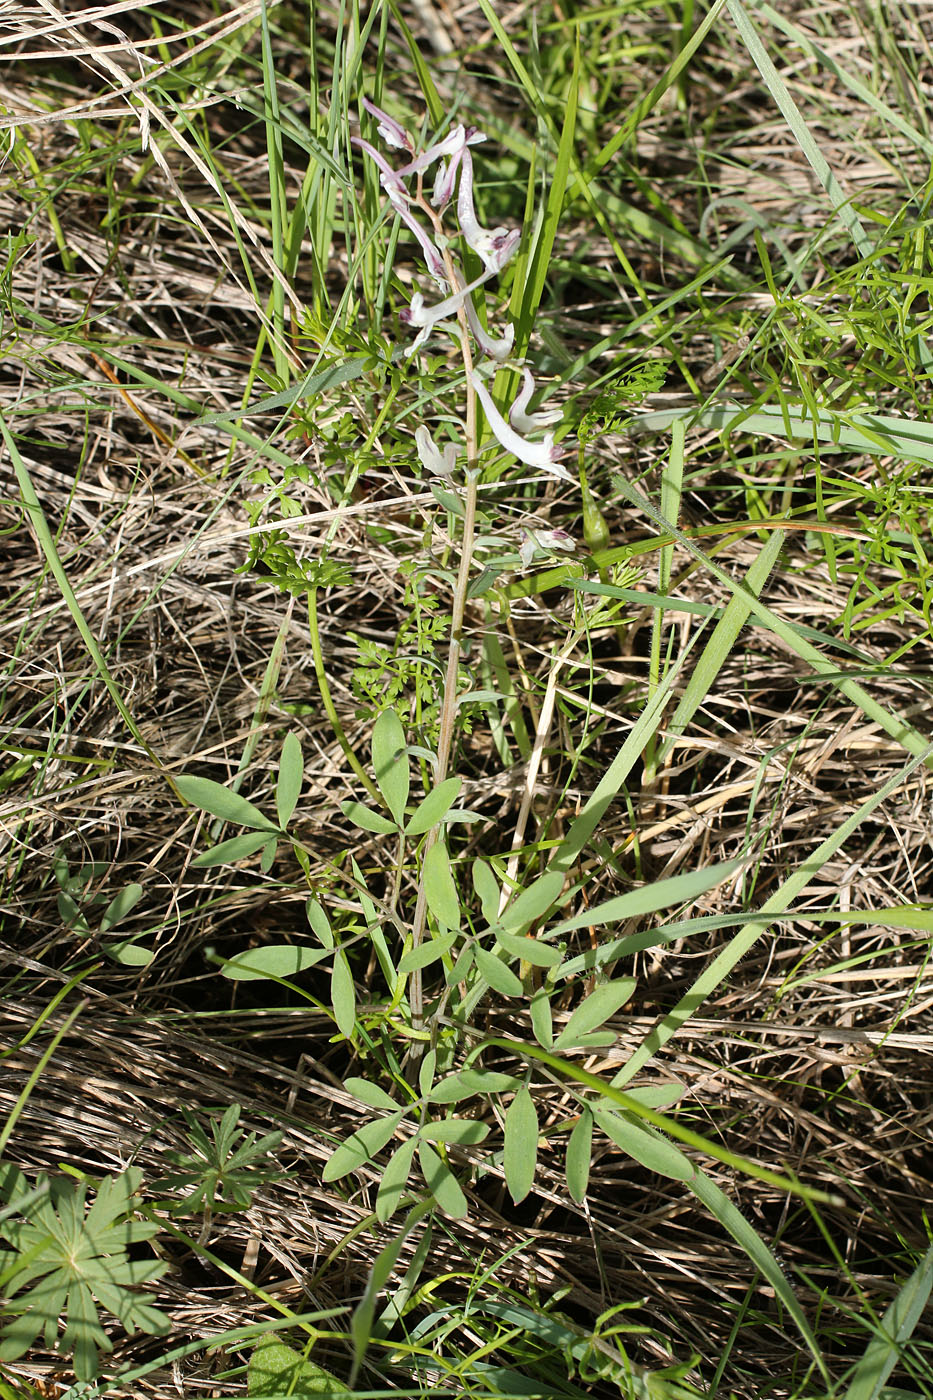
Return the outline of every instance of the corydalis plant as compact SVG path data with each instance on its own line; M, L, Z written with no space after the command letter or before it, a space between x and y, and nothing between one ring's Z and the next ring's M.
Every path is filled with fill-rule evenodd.
M486 139L479 130L458 124L444 137L417 153L412 134L366 98L362 107L377 120L377 130L387 145L410 156L405 163L394 168L370 142L358 136L354 141L377 166L381 183L392 207L419 242L432 280L443 296L429 304L422 292L414 292L409 306L400 312L400 319L418 332L406 354L413 355L439 330L459 336L467 379L467 425L463 444L449 443L439 450L424 425L415 434L420 464L432 475L450 476L462 455L470 468L476 464L475 402L478 398L494 438L521 462L567 480L573 480L560 462L561 452L549 431L539 443L526 436L560 421L560 411L526 413L534 387L532 372L523 366L522 384L506 419L495 406L482 378L484 372L506 362L514 342L514 327L509 323L500 336L489 334L472 298L503 270L519 245L521 230L483 227L476 216L473 191L473 160L470 148ZM483 264L483 273L469 282L453 253L454 245L444 226L444 215L455 206L458 233ZM424 193L424 176L436 165L431 197Z
M364 137L355 142L375 165L390 205L418 241L437 294L431 301L417 290L399 318L417 332L407 354L414 355L438 331L450 332L458 339L466 383L462 438L438 448L428 427L421 424L414 435L418 458L429 475L451 478L462 461L466 473L459 567L452 597L450 632L434 774L436 788L447 778L457 712L460 647L474 545L479 464L478 404L495 440L524 464L570 481L552 432L560 412L528 412L535 381L529 368L522 366L521 388L504 416L494 404L483 375L508 361L515 340L511 323L498 335L487 331L487 306L481 315L474 300L503 269L520 244L521 230L483 226L476 215L472 148L486 140L482 132L460 124L419 152L411 134L388 114L364 98L363 109L376 120L378 133L387 146L408 158L395 166ZM417 950L426 926L428 901L426 872L436 870L441 858L453 889L442 836L443 821L426 833L421 853L421 876L411 928L411 950ZM419 1032L424 1025L420 962L412 970L408 991L412 1025ZM456 257L457 237L480 259L483 271L471 281ZM444 220L452 212L457 228L448 234ZM425 176L434 168L430 197L425 193ZM539 442L529 434L545 431Z

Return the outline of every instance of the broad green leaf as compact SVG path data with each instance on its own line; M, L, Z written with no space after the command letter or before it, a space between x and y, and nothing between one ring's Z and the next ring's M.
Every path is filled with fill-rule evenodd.
M451 987L465 980L473 963L474 945L468 942L460 951L453 966L445 971L445 982Z
M155 955L154 951L130 940L125 940L106 946L104 950L108 956L123 965L140 967L149 966Z
M372 755L376 782L398 827L404 827L406 803L408 799L410 783L410 770L404 730L400 718L394 709L387 709L381 713L375 724L372 739Z
M483 917L490 926L495 925L498 915L500 892L499 884L490 866L484 860L477 858L472 864L472 876L474 888L480 900Z
M377 834L389 834L397 831L397 825L379 813L358 801L348 801L340 802L341 809L345 816L357 826L364 830Z
M489 1131L488 1125L471 1119L450 1118L435 1122L428 1122L419 1129L418 1136L432 1142L454 1143L464 1145L474 1145L485 1140Z
M260 863L260 867L263 873L268 873L271 869L274 863L278 844L278 837L273 837L268 840L263 848Z
M540 876L517 896L498 919L498 924L510 932L523 932L530 924L543 917L550 909L561 893L565 879L563 871L549 870Z
M101 917L100 926L100 931L103 935L128 915L140 900L143 894L143 886L135 882L130 884L120 891L108 905Z
M307 900L305 908L306 916L310 927L324 948L329 950L334 948L334 938L327 915L318 901L312 897Z
M376 1083L360 1077L349 1077L343 1081L344 1089L360 1102L370 1107L380 1109L396 1110L399 1106L384 1089Z
M275 1337L260 1339L250 1357L247 1370L248 1396L253 1397L274 1397L279 1400L286 1396L299 1400L323 1396L331 1397L350 1396L351 1392L344 1382Z
M443 841L438 841L428 852L424 860L423 873L424 888L428 906L439 922L451 931L460 928L460 905L447 851Z
M249 949L226 961L221 968L222 976L232 980L261 980L268 977L287 979L314 966L326 956L328 950L283 944Z
M491 952L476 945L473 950L477 967L481 975L491 988L506 996L517 997L523 995L524 990L520 979L510 968Z
M885 1384L893 1368L901 1358L904 1346L911 1336L926 1309L933 1284L933 1249L929 1249L915 1270L902 1287L887 1309L881 1322L856 1366L842 1400L882 1400Z
M454 1103L479 1094L496 1094L515 1091L523 1083L518 1077L495 1071L486 1071L469 1068L448 1076L433 1086L428 1097L432 1103Z
M458 796L463 781L458 775L443 781L431 792L426 795L407 824L406 831L408 835L419 835L439 824L444 818Z
M500 947L514 957L518 957L535 966L553 967L560 964L563 954L561 949L528 936L520 936L495 925L493 929L495 938Z
M552 1021L551 992L547 987L543 986L536 990L532 997L530 1005L530 1012L532 1028L535 1038L544 1049L550 1050L553 1046L553 1025Z
M180 775L175 780L175 784L184 799L196 807L223 820L257 830L272 831L277 828L260 810L247 800L211 779L188 775Z
M593 1116L590 1110L584 1107L568 1139L566 1155L566 1176L569 1193L576 1204L581 1204L587 1193L592 1151Z
M527 1196L533 1184L536 1170L538 1143L538 1121L535 1106L529 1090L523 1085L516 1093L506 1113L504 1131L504 1169L506 1181L513 1203L517 1204Z
M228 863L235 863L253 854L269 841L269 835L267 830L247 832L219 843L218 845L197 855L191 862L192 868L207 868Z
M337 1148L328 1160L322 1172L322 1181L328 1183L338 1180L363 1165L379 1152L393 1136L399 1124L406 1115L407 1110L401 1109L383 1118L372 1119L358 1129Z
M284 831L287 827L296 807L303 780L303 757L300 742L296 734L290 731L286 736L283 743L276 789L276 808L279 825Z
M419 1140L418 1145L419 1162L426 1182L438 1206L450 1219L463 1219L468 1214L468 1205L462 1189L453 1174L438 1154L424 1140Z
M383 1223L388 1220L397 1208L408 1183L418 1139L413 1136L401 1144L391 1156L383 1171L377 1193L375 1209L378 1220Z
M428 938L417 948L410 949L400 960L398 970L400 974L406 975L419 968L423 968L438 960L452 947L458 936L457 932L449 932Z
M597 986L572 1013L566 1025L555 1040L554 1050L561 1050L578 1044L581 1038L600 1027L629 1000L637 984L633 978L620 978Z
M355 1028L356 1014L355 990L352 975L346 955L342 950L338 950L334 959L331 981L331 1001L338 1029L348 1038L352 1037Z
M594 1109L593 1113L597 1124L618 1147L647 1169L669 1178L687 1181L692 1180L694 1173L693 1165L680 1149L652 1129L643 1126L609 1110Z

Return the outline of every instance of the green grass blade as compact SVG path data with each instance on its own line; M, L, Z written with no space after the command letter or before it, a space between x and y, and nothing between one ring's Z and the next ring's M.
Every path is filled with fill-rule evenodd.
M925 1310L933 1287L933 1247L926 1252L920 1263L887 1309L876 1334L872 1338L856 1367L842 1400L880 1400L886 1381L900 1357L903 1346L910 1338Z
M738 31L776 104L787 122L797 143L827 194L836 212L861 256L867 258L874 257L875 248L862 223L819 147L807 128L806 123L772 61L763 43L740 0L727 0L727 6Z

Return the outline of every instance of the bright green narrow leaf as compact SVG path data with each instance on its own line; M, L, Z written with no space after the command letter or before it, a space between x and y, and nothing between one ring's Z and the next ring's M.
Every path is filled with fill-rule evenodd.
M505 1115L504 1168L506 1181L513 1203L517 1204L527 1196L533 1184L536 1170L538 1143L538 1119L533 1099L527 1087L522 1086L516 1093Z
M863 1355L857 1364L842 1400L882 1400L885 1384L894 1366L901 1358L903 1347L909 1339L926 1309L933 1284L933 1249L929 1249L913 1273L903 1286L886 1311L878 1329L872 1337Z
M343 1082L345 1090L361 1103L373 1108L395 1110L398 1106L388 1093L377 1084L369 1080L358 1077L348 1077Z
M549 870L532 882L505 910L498 920L499 925L511 932L523 932L530 924L543 917L549 910L560 894L563 887L565 877L562 871Z
M197 855L191 862L192 868L209 868L224 864L232 864L246 858L265 846L269 840L268 829L257 831L250 831L222 842L212 848Z
M351 1392L344 1382L312 1361L304 1359L296 1350L272 1336L260 1339L251 1355L247 1369L248 1393L249 1397L274 1397L279 1400L286 1395L298 1400L324 1396L331 1397L350 1396Z
M223 820L257 830L273 831L277 828L261 811L246 799L210 779L188 775L182 775L175 779L175 783L183 798L194 806Z
M343 801L340 805L345 816L360 828L377 834L389 834L398 831L396 824L369 807L357 801Z
M552 936L586 927L602 927L691 902L731 877L744 863L740 860L731 860L697 871L650 883L594 906L560 923L550 931Z
M569 1137L566 1155L566 1178L569 1192L572 1198L577 1204L581 1204L587 1193L592 1151L593 1116L590 1110L584 1107Z
M394 709L387 709L380 714L374 727L372 739L372 755L376 782L398 827L404 827L406 803L408 799L410 782L410 771L404 730L400 718Z
M555 1041L554 1049L561 1050L579 1043L581 1038L601 1026L629 1000L637 984L633 978L621 978L598 985L572 1013L566 1025Z
M597 1124L618 1147L648 1170L672 1179L690 1181L694 1174L693 1165L680 1149L656 1132L608 1110L594 1109L594 1116Z
M406 831L408 835L420 835L442 822L458 795L463 781L458 775L445 780L424 798L407 824Z
M334 938L327 915L318 901L312 897L307 900L305 908L306 916L310 927L325 949L334 949Z
M128 915L143 896L143 886L134 882L119 892L108 905L101 918L100 925L100 931L103 935Z
M464 1194L456 1178L441 1158L425 1141L419 1139L418 1146L419 1161L424 1178L439 1208L451 1219L462 1219L468 1214L468 1205Z
M296 734L288 732L283 743L276 789L276 809L280 828L286 829L296 807L303 780L303 757L300 742Z
M271 869L274 863L278 845L278 837L273 837L268 840L263 848L260 863L260 867L263 873L268 873Z
M398 1207L409 1180L415 1151L419 1140L413 1136L401 1144L391 1156L383 1171L377 1193L375 1210L378 1220L383 1223L388 1220Z
M437 1065L437 1049L431 1049L423 1056L418 1073L418 1086L421 1096L427 1096L433 1083Z
M493 932L496 940L500 947L514 957L518 957L531 964L543 967L554 967L560 963L563 955L561 949L528 936L520 936L494 925Z
M352 1037L355 1028L356 1012L355 990L352 975L346 955L342 950L338 950L335 956L331 980L331 998L335 1019L339 1030L348 1038Z
M489 864L478 857L472 864L472 878L475 891L480 899L483 917L491 926L497 922L500 891L498 882Z
M221 968L222 976L232 980L260 980L269 977L286 979L314 966L327 955L328 950L283 944L250 949L226 961Z
M122 965L140 967L148 966L155 956L154 952L130 940L126 940L109 945L104 949L107 955Z
M489 1071L467 1068L459 1072L448 1076L433 1087L429 1096L430 1101L440 1103L454 1103L479 1094L495 1094L513 1092L521 1086L521 1078L497 1071Z
M477 945L473 950L477 967L481 975L491 988L505 996L516 997L523 995L524 989L518 976L495 955Z
M363 1125L338 1146L325 1165L322 1174L322 1181L328 1183L338 1180L363 1165L379 1152L393 1136L399 1124L406 1115L407 1110L401 1109L385 1117L371 1120Z
M432 1142L453 1143L463 1145L475 1145L485 1140L489 1131L488 1125L471 1119L450 1118L435 1122L428 1122L419 1129L419 1137Z
M452 947L458 936L457 932L448 932L433 938L429 938L417 948L411 949L403 956L399 963L399 973L404 976L419 968L423 968L438 960Z
M460 951L453 966L445 971L445 979L448 986L452 987L465 980L473 963L474 946L469 942Z
M452 931L460 928L460 904L450 865L448 854L443 841L438 841L428 852L424 860L423 875L425 894L429 908L441 924Z
M551 1001L551 990L543 986L536 990L532 997L530 1007L532 1029L536 1040L544 1049L549 1050L553 1047L553 1023Z

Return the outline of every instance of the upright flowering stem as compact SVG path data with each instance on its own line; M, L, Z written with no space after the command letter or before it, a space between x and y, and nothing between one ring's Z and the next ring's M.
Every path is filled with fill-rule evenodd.
M435 784L439 784L447 776L455 727L461 643L475 539L475 528L478 488L476 401L471 374L473 363L467 316L462 306L458 313L461 347L466 377L467 392L465 429L467 464L464 500L464 514L458 571L452 598L451 624L435 766ZM421 1031L424 1019L422 971L417 967L412 973L409 985L409 1000L413 1029ZM425 882L421 877L411 929L412 948L420 946L424 932L427 910ZM434 827L426 834L423 850L424 857L439 839L440 827ZM444 250L445 263L452 285L456 285L456 275L449 252ZM420 1059L421 1044L417 1039L413 1044L413 1061Z

